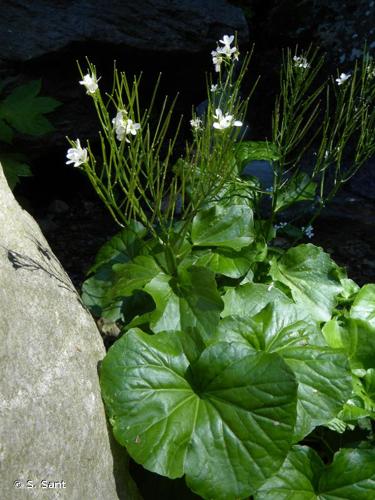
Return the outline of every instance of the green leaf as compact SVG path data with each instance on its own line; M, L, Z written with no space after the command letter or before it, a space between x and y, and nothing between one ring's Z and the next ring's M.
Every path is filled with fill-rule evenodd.
M339 417L345 422L353 422L358 426L358 421L364 418L371 416L371 411L363 408L361 400L355 400L358 398L352 398L349 400L350 404L346 403L343 408L343 410L339 413Z
M235 154L237 161L242 169L246 164L254 160L262 160L275 161L279 159L280 157L277 146L275 144L265 141L241 141L241 143L237 145L235 150Z
M207 268L216 274L219 274L233 278L239 278L245 275L250 268L252 263L251 258L248 257L248 248L244 248L239 252L235 252L234 250L226 248L218 249L197 250L192 257L193 257L195 265Z
M94 274L84 281L82 288L82 299L84 303L95 316L104 318L111 321L123 320L125 311L127 310L127 316L132 318L132 314L129 310L129 306L134 303L134 299L130 300L125 297L125 295L118 297L112 295L112 289L115 284L118 277L112 268L116 264L128 262L139 254L146 253L147 249L145 242L141 240L145 235L145 228L139 223L133 221L128 228L124 229L102 246L97 255L94 264L88 272ZM145 310L151 309L145 300ZM139 303L140 296L138 296L137 303L137 311L139 308Z
M299 347L285 349L282 353L284 359L294 372L299 383L298 396L298 420L295 432L295 442L299 441L319 425L327 425L340 411L352 392L352 384L349 366L345 355L332 349L315 346Z
M350 358L351 365L353 369L362 369L375 368L375 327L372 327L370 323L357 319L348 319L346 323L347 326L345 344L345 348Z
M156 276L163 271L162 270L153 257L148 255L144 256L136 256L132 261L122 264L114 264L112 268L114 272L113 283L108 295L109 298L117 298L131 295L134 290L140 290Z
M368 397L373 403L372 407L372 411L375 412L375 368L371 368L369 369L368 369L366 374L364 378L364 386Z
M375 327L375 284L367 284L362 287L357 294L350 311L350 317L358 319L368 321L371 325L371 326Z
M26 177L33 176L29 165L25 161L26 159L24 155L15 153L8 153L6 154L1 154L0 158L0 162L3 168L5 176L7 179L10 188L12 191L18 183L21 177Z
M195 246L210 246L227 247L238 250L250 244L254 239L253 213L251 208L245 205L233 205L229 207L224 207L218 204L207 209L202 210L194 217L192 227L192 241Z
M295 442L307 435L317 426L326 424L337 415L352 392L352 381L347 356L343 353L327 347L320 331L314 323L293 303L289 304L275 301L267 306L259 313L251 318L227 317L220 323L215 340L224 340L250 346L251 350L259 350L278 353L294 372L298 383L297 421L295 432Z
M324 464L317 453L311 448L304 446L293 446L278 473L268 480L259 489L254 496L254 500L315 500L318 498L316 494L316 488L320 475L324 469Z
M51 98L38 96L41 88L41 80L35 80L18 87L0 104L0 117L4 119L14 128L19 132L35 136L41 136L54 129L48 119L42 115L49 113L62 104L56 100Z
M288 182L277 194L276 208L276 212L280 211L284 209L297 202L303 201L314 200L317 184L311 180L309 176L305 173L301 172L299 174L291 178Z
M256 493L255 500L288 500L292 499L299 500L372 500L375 496L375 450L359 449L343 449L336 453L332 464L325 467L316 452L309 448L302 446L294 446L289 453L287 458L277 474L267 481Z
M12 141L14 134L13 130L8 126L4 120L0 119L0 141L6 142L6 143L10 144Z
M267 252L267 245L263 242L253 242L252 244L238 251L229 248L205 249L195 249L188 259L193 265L204 267L214 272L215 274L227 276L234 279L243 277L250 269L251 265L255 262L262 261L266 258Z
M242 347L220 342L205 350L192 365L186 352L191 338L180 332L163 332L150 336L138 330L131 330L112 346L102 364L100 378L103 396L116 439L125 446L133 459L151 471L174 479L185 474L188 486L203 498L219 500L248 497L268 477L277 471L287 454L291 440L295 418L296 386L293 374L277 354L243 352ZM189 344L188 351L193 352L195 348Z
M333 319L326 323L323 328L323 333L329 344L334 347L344 349L350 361L352 370L366 370L370 368L375 368L375 327L365 320L349 318L344 318L341 320Z
M327 467L320 478L318 487L319 497L325 500L341 499L346 500L370 500L375 498L375 450L357 449L343 449L334 455L333 463Z
M194 327L205 337L210 337L218 324L223 304L216 283L214 273L207 269L200 267L193 266L187 269L179 268L177 280L163 273L158 273L144 288L152 297L156 305L155 310L150 317L150 327L155 332L173 330L181 330L185 331Z
M331 319L332 311L336 303L336 297L342 290L342 286L339 280L334 274L336 265L329 255L325 253L322 249L311 244L302 244L287 250L283 256L277 261L275 257L271 263L270 274L274 280L277 280L289 287L292 295L295 302L306 308L309 313L318 321L327 321Z
M100 267L105 264L111 264L111 265L128 262L140 254L147 253L145 243L143 240L147 233L146 228L140 223L136 221L132 221L130 225L122 230L102 246L96 256L94 265L89 269L88 274L95 272Z
M347 334L346 335L345 329L339 321L335 318L325 323L322 329L322 332L329 346L335 348L340 349L345 347Z
M367 370L354 370L352 377L353 377L353 393L348 401L347 401L339 415L339 418L346 422L352 422L356 425L360 425L364 418L367 417L375 418L375 369L371 368ZM359 371L364 372L360 377L354 374Z
M360 289L360 287L351 279L347 278L346 273L347 272L344 272L342 268L338 267L339 275L340 282L343 288L342 292L339 296L339 300L341 299L347 303L347 301L351 301Z
M85 281L82 287L82 300L94 316L102 318L110 322L123 321L130 322L135 316L144 315L154 310L155 305L152 299L147 293L138 290L133 292L131 296L126 296L113 298L110 293L112 285L112 271L110 267L104 265L91 277Z
M279 301L286 304L291 303L291 300L281 291L273 286L257 283L247 283L234 287L228 288L222 298L224 303L224 309L222 313L222 317L235 315L244 318L249 318L260 312L266 305L275 301Z
M122 297L118 298L108 297L108 293L111 289L112 285L112 277L113 275L111 266L102 266L94 275L86 280L85 281L82 286L82 301L89 309L94 316L101 317L113 322L123 318L122 311L124 300Z

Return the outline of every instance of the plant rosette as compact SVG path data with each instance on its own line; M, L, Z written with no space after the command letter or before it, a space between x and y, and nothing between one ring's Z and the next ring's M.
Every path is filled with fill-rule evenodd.
M95 105L102 129L102 159L97 161L89 145L84 148L79 140L69 142L68 161L85 172L115 220L124 228L100 250L81 291L83 300L93 314L121 327L121 336L110 348L100 368L100 381L105 407L116 438L135 461L149 470L172 479L184 476L188 487L203 498L219 500L242 499L316 498L375 499L375 464L371 423L375 413L375 284L358 287L321 247L297 241L314 236L312 223L320 209L375 151L373 128L375 84L368 76L369 56L348 75L332 80L334 103L320 97L327 86L312 85L322 64L311 51L298 56L287 50L281 72L281 88L273 116L271 141L243 141L244 119L248 101L241 98L240 89L249 58L235 71L239 55L234 36L224 36L211 54L218 82L207 81L207 111L190 119L192 142L187 142L185 155L172 165L180 125L169 135L173 105L165 100L154 130L150 124L155 95L145 113L141 111L138 89L140 78L131 83L115 69L113 92L104 100L94 65L80 82ZM308 174L299 167L306 143L310 144L321 133L314 165ZM348 138L357 139L354 164L346 170L341 162ZM331 447L321 435L325 432L340 438L341 448ZM294 240L289 248L281 248L274 239L281 234ZM324 184L333 163L333 187ZM260 160L264 171L247 165ZM320 125L312 128L318 115L325 117ZM326 102L328 109L321 113L320 102ZM356 431L357 441L351 440L349 431Z

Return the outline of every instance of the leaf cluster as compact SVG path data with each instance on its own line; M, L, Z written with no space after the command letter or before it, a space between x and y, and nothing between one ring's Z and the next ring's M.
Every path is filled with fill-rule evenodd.
M226 75L219 74L218 89L208 90L207 112L200 118L201 127L194 128L184 156L173 162L173 149L177 135L168 140L170 109L152 133L147 112L141 113L138 101L138 79L130 86L125 75L115 74L113 90L105 103L99 90L92 96L103 128L102 147L103 169L99 168L90 149L90 161L82 165L97 191L116 219L127 227L102 247L83 287L83 300L96 316L121 328L120 337L108 351L100 370L102 394L115 437L128 451L132 458L149 470L172 479L184 476L188 486L203 498L212 499L331 498L370 499L375 496L375 456L371 426L375 413L375 284L358 287L322 248L304 243L283 250L274 244L279 229L297 241L305 232L293 225L293 218L281 228L273 223L299 207L318 210L374 151L375 143L371 135L375 115L368 105L375 97L374 85L368 78L370 61L356 67L349 84L342 89L313 85L322 62L298 65L288 50L281 75L281 91L274 110L272 141L244 141L241 133L229 127L217 132L212 122L217 107L242 120L248 102L240 97L240 83L247 65L243 66L237 81L230 66ZM129 117L141 124L141 131L128 143L116 141L110 117L114 109L126 108ZM301 154L319 138L315 165L307 172L300 168ZM321 429L340 437L344 445L338 450L328 446ZM355 138L355 162L346 168L344 147ZM256 161L269 166L269 172L245 171L249 164ZM359 431L360 441L350 443L344 439L352 430ZM333 163L333 186L326 188L326 174ZM321 96L326 96L322 123L316 127L315 120L322 115ZM317 54L307 53L301 59L313 63Z
M45 115L55 110L61 103L56 100L49 97L40 96L41 84L41 80L34 80L17 87L3 99L0 102L0 141L10 146L6 147L2 146L0 158L6 177L12 190L18 182L20 177L32 175L26 157L22 154L14 152L11 146L14 138L17 133L26 134L35 137L39 137L48 133L54 130L52 125ZM0 86L0 92L3 90L5 83Z
M317 445L313 449L304 445L322 425L340 434L374 417L375 299L374 284L358 288L322 249L311 244L301 244L280 254L257 237L251 207L221 200L198 212L184 241L176 274L170 274L164 254L157 239L151 237L139 222L122 231L103 247L83 288L83 300L96 314L122 326L121 336L110 349L102 364L100 378L103 396L115 436L134 459L148 469L171 478L184 476L189 487L203 498L277 498L282 489L286 498L304 485L316 498L342 488L352 498L363 487L371 499L375 471L373 450L358 448L338 451L331 466L325 469ZM336 469L345 465L352 472L343 479ZM350 459L363 466L347 465Z

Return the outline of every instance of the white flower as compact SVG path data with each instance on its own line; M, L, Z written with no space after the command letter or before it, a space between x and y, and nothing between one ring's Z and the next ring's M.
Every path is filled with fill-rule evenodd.
M224 35L222 40L219 40L219 42L226 46L230 48L230 46L232 43L234 39L234 37L233 35L229 36L228 35Z
M217 129L222 130L227 128L231 126L235 126L238 127L242 126L242 122L237 120L236 119L235 121L233 116L229 114L224 115L221 109L217 107L215 115L213 115L214 119L218 121L213 123L213 127Z
M112 123L114 127L116 135L117 140L122 141L124 138L126 134L126 123L124 118L128 115L127 114L125 110L119 110L116 115L114 119L112 119Z
M294 56L293 58L295 66L300 68L307 69L311 66L310 65L307 61L305 57L299 56Z
M218 88L218 85L216 84L211 84L210 90L211 92L215 92Z
M225 47L220 47L217 49L219 52L219 53L224 55L227 59L231 59L233 55L234 60L238 60L239 50L235 47L223 46Z
M215 70L216 72L220 72L220 67L224 59L224 55L220 52L220 47L217 47L216 51L213 51L211 52L213 64L215 65Z
M139 123L134 122L130 119L129 118L126 122L126 134L130 134L135 135L137 134L137 132L140 128L141 127Z
M336 81L338 85L342 85L345 81L349 79L351 75L349 74L341 73L339 77L334 81Z
M93 94L97 91L98 87L98 80L97 80L95 75L86 74L85 76L84 74L83 80L79 82L82 85L84 85L87 91L87 94Z
M125 142L131 142L125 137L130 134L135 135L140 128L140 124L134 122L129 118L127 118L127 114L126 110L119 110L115 117L112 121L116 134L116 138L121 141L125 138Z
M309 239L311 239L314 235L313 227L310 225L306 226L308 227L302 227L302 230Z
M232 58L238 61L239 52L237 47L230 47L234 39L234 35L228 36L229 35L224 35L222 40L218 41L224 46L217 46L216 50L211 52L213 63L215 66L215 71L218 72L220 71L220 67L224 60L230 61Z
M190 120L190 124L193 129L198 130L202 127L202 120L199 118L197 117Z
M78 138L75 142L75 147L73 148L68 149L67 153L67 157L69 161L66 161L66 164L71 164L71 163L75 164L72 166L76 167L80 166L82 164L86 163L88 160L88 153L86 148L82 148L79 140Z
M225 56L229 58L234 57L234 59L238 60L238 51L237 47L231 47L231 45L234 39L234 35L228 36L229 35L224 35L222 40L218 41L223 44L223 45L224 46L219 48L220 53L224 54Z

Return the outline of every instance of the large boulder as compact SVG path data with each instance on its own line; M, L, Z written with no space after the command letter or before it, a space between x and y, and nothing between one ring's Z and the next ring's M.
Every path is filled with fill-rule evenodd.
M5 0L2 4L0 23L0 60L25 61L57 51L74 42L84 42L91 41L125 45L132 48L143 50L197 52L211 47L224 33L237 31L241 41L248 38L247 24L241 9L231 5L226 0L208 0L204 2L200 0L139 0L131 2L120 0L77 0L73 2L50 0L35 0L31 2L27 0Z
M247 21L241 9L224 0L138 0L134 1L114 0L76 0L72 1L52 0L2 0L0 20L0 84L4 81L5 87L0 90L0 100L15 88L34 79L42 79L41 95L54 97L64 104L48 117L57 130L37 140L29 135L17 136L18 146L27 157L35 175L43 170L42 181L60 172L67 144L66 137L88 139L95 145L97 139L98 123L91 101L77 81L81 80L77 65L77 59L83 70L87 70L86 55L97 67L101 87L106 91L110 90L114 59L120 71L125 71L129 75L143 73L140 95L142 109L148 107L159 72L163 73L159 96L180 94L175 110L175 116L190 114L192 105L198 104L206 93L205 72L213 67L210 53L216 46L216 42L225 34L237 34L243 53L249 37ZM50 161L51 155L57 159L51 169Z
M374 25L375 3L370 0L316 0L312 2L296 2L292 0L275 0L269 3L262 28L264 35L270 40L269 45L273 43L287 45L293 48L297 45L300 47L312 44L321 48L330 63L340 64L342 71L348 71L353 65L353 61L362 55L365 41L369 50L375 49L375 30ZM253 5L256 11L264 9L262 0L253 0Z
M129 478L124 458L111 440L107 427L97 376L98 364L105 354L103 343L94 321L85 309L69 278L52 252L34 219L18 205L7 185L0 165L0 411L0 471L1 499L25 498L18 491L28 489L29 496L39 498L62 498L72 500L102 498L107 500L130 499L137 497ZM115 449L116 459L113 458L111 447Z

